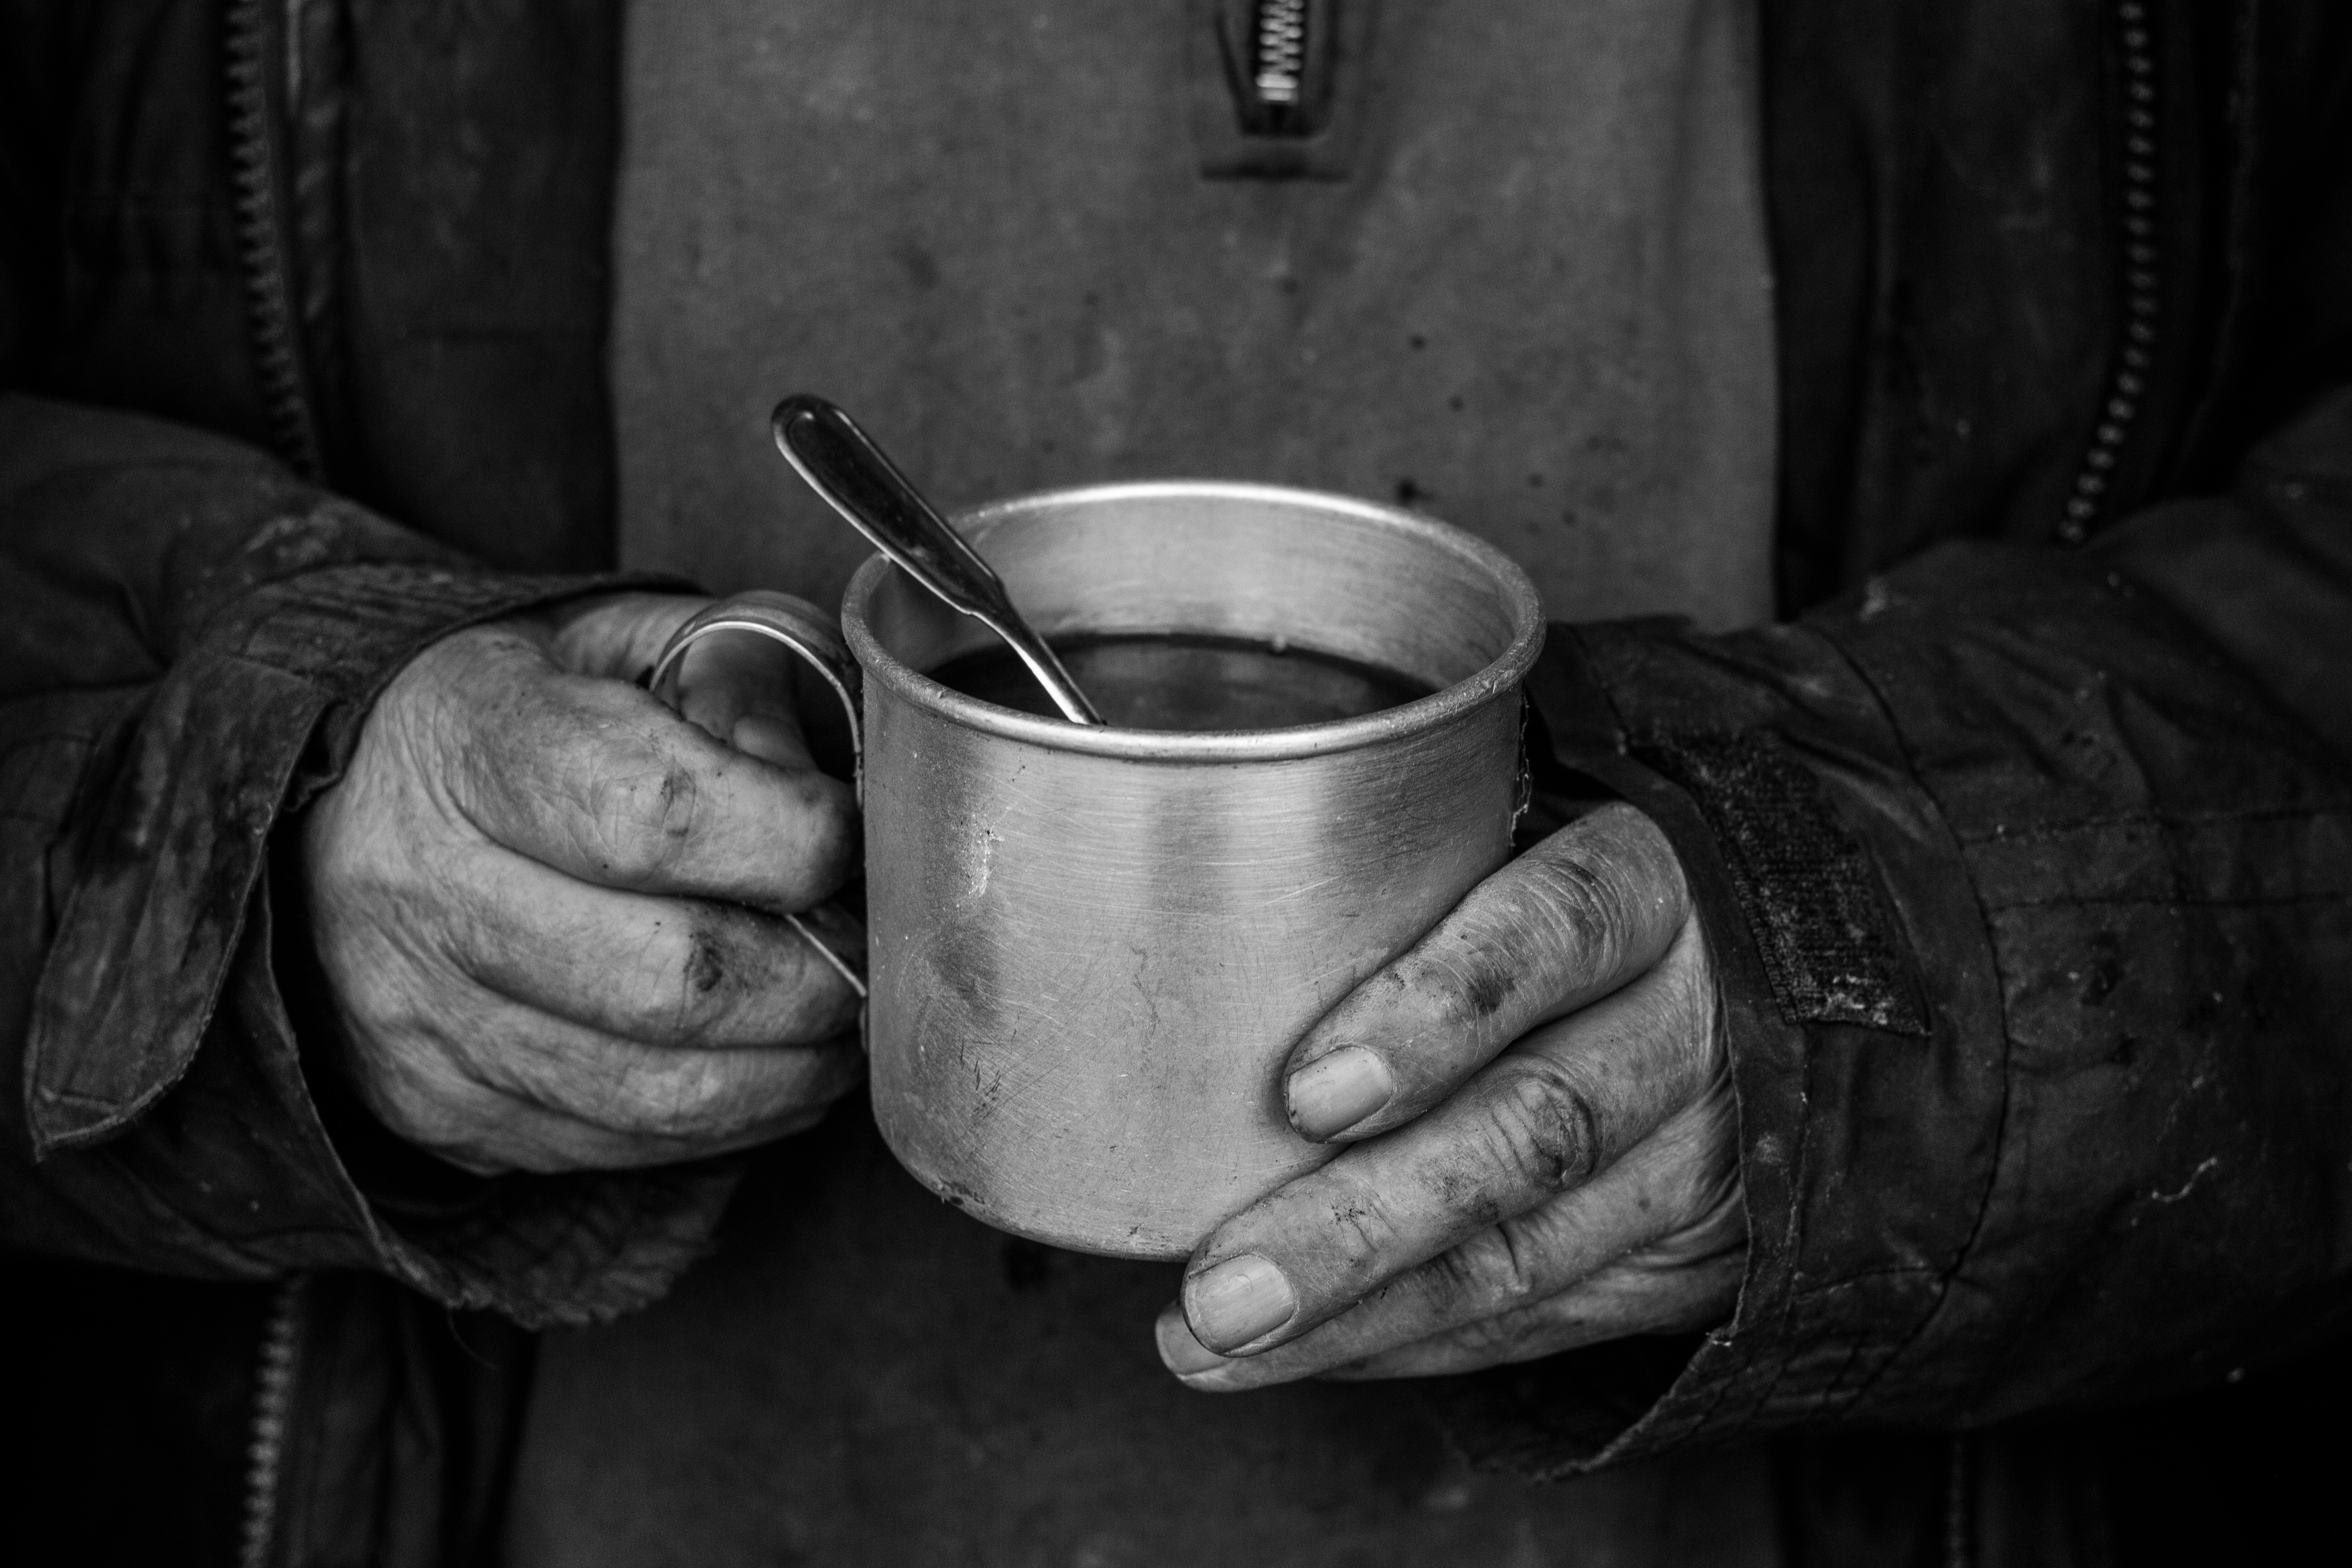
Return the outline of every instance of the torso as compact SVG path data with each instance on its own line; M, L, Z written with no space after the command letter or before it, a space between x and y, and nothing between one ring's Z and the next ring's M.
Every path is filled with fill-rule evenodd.
M616 348L627 556L730 587L760 584L833 599L865 547L801 489L767 444L766 408L786 391L816 390L848 406L940 500L957 504L1047 485L1174 473L1261 479L1402 500L1486 535L1527 564L1557 617L1676 612L1721 626L1768 612L1773 364L1747 15L1737 0L1383 6L1345 179L1204 179L1181 5L888 6L662 0L634 16ZM516 1563L1769 1563L1773 1530L1761 1460L1737 1458L1635 1468L1556 1489L1468 1474L1407 1386L1315 1384L1223 1400L1186 1393L1159 1368L1150 1331L1176 1269L1058 1253L1007 1239L937 1204L890 1161L859 1102L768 1159L732 1211L720 1250L661 1306L604 1330L549 1340L513 1513Z

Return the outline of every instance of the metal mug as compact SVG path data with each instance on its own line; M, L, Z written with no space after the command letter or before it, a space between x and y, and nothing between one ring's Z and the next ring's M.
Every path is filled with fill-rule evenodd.
M951 690L924 674L992 640L877 555L857 571L843 602L847 647L863 674L861 795L866 835L872 1100L882 1133L904 1166L948 1202L998 1227L1060 1247L1130 1258L1181 1258L1228 1215L1333 1153L1288 1127L1277 1080L1286 1053L1321 1016L1504 861L1525 793L1521 682L1542 644L1543 622L1535 587L1505 554L1462 531L1413 513L1319 492L1236 483L1167 481L1051 491L984 506L956 520L1043 636L1201 634L1315 650L1402 675L1435 689L1426 698L1356 718L1286 729L1190 733L1088 727L1016 712ZM694 637L761 617L752 595L711 607L674 638L665 669ZM848 700L838 649L811 648L805 615L774 635L824 666Z

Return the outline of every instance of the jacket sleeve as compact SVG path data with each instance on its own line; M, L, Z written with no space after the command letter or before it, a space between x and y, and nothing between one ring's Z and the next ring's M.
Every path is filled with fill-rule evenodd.
M2232 493L2152 510L2076 553L1973 544L1937 549L1801 622L1717 638L1653 622L1559 630L1535 691L1561 762L1644 806L1675 838L1701 901L1729 1021L1751 1251L1736 1316L1662 1378L1610 1409L1605 1350L1481 1374L1444 1394L1483 1458L1549 1472L1803 1426L1964 1426L2222 1380L2339 1333L2352 1307L2352 393L2337 393L2251 458Z
M196 1277L253 1279L309 1267L380 1269L452 1306L496 1308L529 1324L593 1320L656 1295L702 1245L730 1179L717 1166L635 1174L410 1181L355 1122L338 1138L304 1074L289 1005L299 1014L308 942L269 874L274 830L341 773L373 696L417 649L463 626L625 581L495 574L290 475L235 441L152 420L11 395L0 398L0 1245Z

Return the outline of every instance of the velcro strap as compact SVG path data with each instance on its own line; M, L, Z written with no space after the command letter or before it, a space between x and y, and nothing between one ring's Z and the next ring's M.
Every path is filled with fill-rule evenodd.
M1929 1032L1921 991L1881 880L1865 849L1838 815L1822 783L1770 731L1752 730L1724 734L1657 730L1633 738L1631 754L1681 787L1695 800L1714 833L1783 1016L1792 1024L1843 1023L1924 1037Z

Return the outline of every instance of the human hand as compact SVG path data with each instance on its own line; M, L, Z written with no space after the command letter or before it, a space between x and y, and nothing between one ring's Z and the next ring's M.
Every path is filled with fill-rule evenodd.
M1286 1102L1301 1133L1355 1145L1228 1220L1194 1252L1181 1293L1156 1325L1162 1361L1193 1388L1230 1392L1313 1375L1371 1378L1437 1374L1532 1358L1621 1335L1704 1328L1729 1315L1746 1250L1731 1095L1711 963L1675 855L1656 825L1631 806L1612 804L1570 824L1480 884L1423 940L1347 996L1294 1047L1286 1068Z
M630 593L466 629L433 644L399 672L370 712L347 774L308 811L301 844L317 949L341 1020L345 1068L372 1111L399 1135L474 1172L633 1166L739 1149L807 1126L863 1072L851 984L780 915L810 910L852 874L858 841L851 787L817 772L803 742L780 649L745 638L709 638L688 652L678 686L682 717L635 684L670 635L707 601ZM863 942L849 918L832 912L825 937L837 952Z

